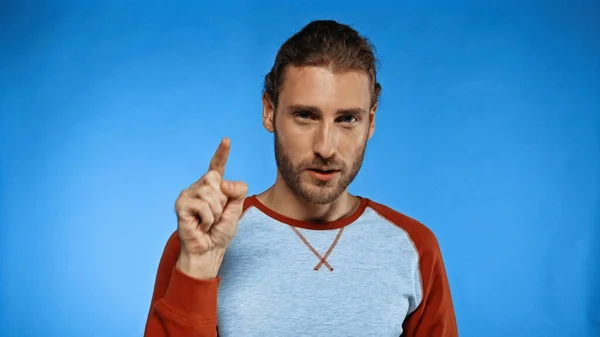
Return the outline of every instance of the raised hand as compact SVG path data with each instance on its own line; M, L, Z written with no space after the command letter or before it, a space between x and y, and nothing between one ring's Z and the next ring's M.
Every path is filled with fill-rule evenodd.
M209 165L208 172L188 188L181 192L175 204L178 221L178 233L181 243L181 251L177 266L184 272L197 278L211 278L216 276L226 249L233 238L237 229L237 224L243 210L243 204L248 188L244 182L231 182L223 179L226 165L230 150L230 141L226 137L220 143Z

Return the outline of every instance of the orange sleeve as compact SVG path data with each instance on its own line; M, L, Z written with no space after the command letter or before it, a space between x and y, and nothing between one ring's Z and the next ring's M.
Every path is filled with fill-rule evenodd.
M178 270L176 266L180 249L179 237L175 231L168 240L160 260L157 273L145 330L144 337L175 337L183 336L212 337L217 336L217 298L219 278L208 280L198 280L190 277Z
M417 251L420 275L419 275L422 291L422 296L419 306L404 320L402 337L458 337L458 330L450 288L439 244L435 234L427 227L418 221L382 204L370 201L371 206L382 216L407 233Z
M422 300L420 304L412 314L408 316L404 323L404 331L403 336L408 337L427 337L431 336L442 337L458 337L458 330L449 283L446 272L440 248L437 240L431 231L421 228L414 232L412 238L419 254L419 260L421 276L422 292Z

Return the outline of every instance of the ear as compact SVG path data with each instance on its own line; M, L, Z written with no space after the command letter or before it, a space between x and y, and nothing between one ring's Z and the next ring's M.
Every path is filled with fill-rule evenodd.
M368 139L370 139L373 135L375 128L375 119L377 108L378 107L377 104L375 104L369 113L369 122Z
M263 94L262 101L263 109L262 116L262 120L264 128L269 132L274 132L274 106L273 104L267 96L266 94Z

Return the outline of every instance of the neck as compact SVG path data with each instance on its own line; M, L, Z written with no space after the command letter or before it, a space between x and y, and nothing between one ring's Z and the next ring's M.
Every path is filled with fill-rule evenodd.
M332 202L328 204L316 204L308 202L298 197L288 186L278 174L278 176L275 183L268 189L257 196L258 200L266 206L274 211L290 218L302 221L321 222L328 222L335 221L348 216L354 212L360 206L360 201L358 197L352 195L345 191L336 199Z

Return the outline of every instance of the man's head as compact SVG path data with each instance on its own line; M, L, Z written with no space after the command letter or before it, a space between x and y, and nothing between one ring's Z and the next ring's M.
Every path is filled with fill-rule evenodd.
M267 130L274 133L276 161L281 178L295 194L310 203L325 204L332 202L343 193L356 176L362 164L367 142L374 132L374 118L381 87L377 81L376 70L376 59L370 42L349 26L328 20L311 22L284 43L277 54L273 68L266 76L263 93L263 124ZM333 171L325 174L321 171Z

